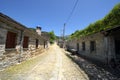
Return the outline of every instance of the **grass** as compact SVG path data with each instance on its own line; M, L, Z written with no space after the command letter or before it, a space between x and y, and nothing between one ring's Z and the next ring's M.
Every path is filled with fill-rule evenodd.
M0 73L5 74L7 73L11 75L13 74L26 72L31 71L29 70L33 68L31 67L34 67L37 63L38 65L39 61L45 56L42 54L45 54L45 52L32 58L28 60L24 61L19 64L17 64L13 66L11 66L5 69L4 71L0 72Z

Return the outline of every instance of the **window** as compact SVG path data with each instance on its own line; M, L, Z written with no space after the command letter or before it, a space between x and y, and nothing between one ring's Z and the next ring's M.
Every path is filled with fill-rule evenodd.
M96 45L95 41L91 41L90 44L90 51L92 52L96 50Z
M79 51L79 43L77 43L77 51Z
M8 31L6 41L6 49L9 48L15 48L16 44L16 35L17 37L16 33L15 33Z
M30 37L24 36L23 44L23 48L28 48L28 44L29 38Z
M85 42L82 42L82 50L85 51Z

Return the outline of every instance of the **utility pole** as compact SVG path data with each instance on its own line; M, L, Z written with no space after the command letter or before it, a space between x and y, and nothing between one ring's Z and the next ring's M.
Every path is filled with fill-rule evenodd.
M63 31L63 48L65 48L65 28L66 24L64 22Z

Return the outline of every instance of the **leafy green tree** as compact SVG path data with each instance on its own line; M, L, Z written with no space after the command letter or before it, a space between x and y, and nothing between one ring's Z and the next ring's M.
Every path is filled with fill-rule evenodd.
M52 32L49 32L50 38L50 43L53 44L56 39L56 34L55 36L54 31L50 31Z

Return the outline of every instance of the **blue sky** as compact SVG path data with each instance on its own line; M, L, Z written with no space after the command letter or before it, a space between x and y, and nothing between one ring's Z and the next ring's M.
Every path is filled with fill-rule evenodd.
M62 32L63 26L63 25L66 21L71 12L72 9L76 1L77 0L1 0L0 3L0 12L4 13L5 14L24 25L28 27L35 28L36 28L37 25L39 25L41 26L43 31L48 31L48 32L53 30L54 31L56 35L60 36ZM105 15L109 13L109 12L116 4L120 2L120 0L79 0L75 10L72 16L69 21L66 25L66 29L65 34L68 35L76 31L76 30L80 30L85 28L86 27L91 23L95 22L97 20L102 19Z

